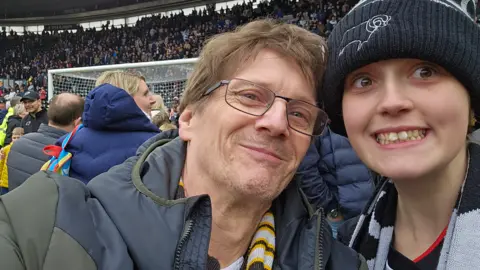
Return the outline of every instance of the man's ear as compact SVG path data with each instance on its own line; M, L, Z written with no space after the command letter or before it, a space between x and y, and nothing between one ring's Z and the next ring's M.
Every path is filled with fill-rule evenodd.
M178 124L179 134L180 138L184 141L189 141L192 139L194 131L194 108L191 106L187 106L180 115L179 117Z

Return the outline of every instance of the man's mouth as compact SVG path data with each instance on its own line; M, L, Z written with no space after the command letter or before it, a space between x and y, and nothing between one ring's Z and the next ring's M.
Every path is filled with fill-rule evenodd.
M269 157L269 159L284 160L278 154L271 150L266 148L253 146L249 145L241 145L245 148L251 151L253 151L265 156L265 157Z

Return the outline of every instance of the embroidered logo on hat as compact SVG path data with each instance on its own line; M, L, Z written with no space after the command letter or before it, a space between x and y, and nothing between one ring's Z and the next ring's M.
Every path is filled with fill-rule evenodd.
M364 44L368 42L371 36L381 28L387 27L392 17L391 16L382 14L383 15L376 15L367 21L353 27L344 32L342 40L340 44L341 48L338 56L342 55L347 47L351 45L357 45L357 52L361 49ZM348 37L353 37L358 38L352 41L349 41Z
M475 12L476 8L476 0L429 0L429 1L444 5L445 6L449 8L452 8L463 13L467 16L472 20L474 21L476 16ZM373 3L386 1L384 0L361 0L347 13L350 13L354 10L358 8L373 4Z

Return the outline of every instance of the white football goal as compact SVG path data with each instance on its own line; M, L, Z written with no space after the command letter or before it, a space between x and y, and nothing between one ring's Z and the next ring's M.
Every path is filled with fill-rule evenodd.
M48 71L48 98L49 100L55 95L65 92L75 93L84 97L95 87L96 80L102 72L109 70L127 70L137 72L145 77L151 91L156 94L160 94L163 97L165 105L169 107L175 97L179 97L184 89L186 81L189 75L193 70L194 65L197 60L195 57L191 59L183 59L136 63L96 66L74 68L58 69L52 69Z

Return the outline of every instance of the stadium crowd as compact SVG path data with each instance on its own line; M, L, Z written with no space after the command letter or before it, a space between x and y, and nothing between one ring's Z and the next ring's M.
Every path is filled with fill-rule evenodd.
M138 21L134 27L115 27L108 24L99 29L80 29L75 33L68 31L61 33L52 33L44 31L41 35L27 32L23 35L17 35L13 32L8 37L5 32L0 33L0 78L8 78L18 80L27 80L31 78L33 84L36 88L47 87L46 74L48 69L129 63L197 57L205 40L213 35L229 31L240 25L258 18L268 17L282 19L300 26L320 35L328 35L337 22L349 9L357 1L343 0L325 1L303 0L299 1L281 0L275 0L268 2L260 2L257 7L253 9L253 2L248 2L215 12L215 6L211 5L205 10L195 10L190 14L186 16L182 13L165 17L157 16L145 17ZM14 91L21 91L20 86L16 86ZM10 93L10 88L5 91Z

